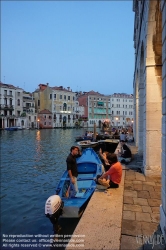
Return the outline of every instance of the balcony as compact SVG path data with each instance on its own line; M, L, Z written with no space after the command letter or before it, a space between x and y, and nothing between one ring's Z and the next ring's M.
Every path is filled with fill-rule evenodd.
M11 94L4 94L4 97L10 97L10 98L14 96Z
M9 105L1 104L0 106L0 110L14 110L14 106L13 105Z

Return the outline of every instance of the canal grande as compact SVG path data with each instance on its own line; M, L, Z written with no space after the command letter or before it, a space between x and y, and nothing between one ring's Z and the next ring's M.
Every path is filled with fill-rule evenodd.
M40 234L44 235L53 233L51 223L44 215L45 202L49 196L55 194L55 189L62 174L66 167L66 158L72 145L76 145L75 137L85 133L84 129L52 129L48 130L31 130L9 131L0 131L1 145L1 224L1 233L9 235L26 234ZM62 230L74 230L74 227L79 221L62 221Z

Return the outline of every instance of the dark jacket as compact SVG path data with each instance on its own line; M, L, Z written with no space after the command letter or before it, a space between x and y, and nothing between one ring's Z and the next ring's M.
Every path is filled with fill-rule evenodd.
M121 156L121 157L126 158L131 158L132 155L131 152L130 148L125 144L122 146L124 152Z
M77 177L78 176L77 165L76 161L76 157L74 156L70 153L67 158L66 160L67 166L67 170L71 170L72 174L72 176Z

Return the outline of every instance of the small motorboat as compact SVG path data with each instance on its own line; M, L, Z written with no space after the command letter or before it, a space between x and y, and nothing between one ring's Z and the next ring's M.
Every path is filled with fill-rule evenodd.
M98 148L102 148L102 151L107 151L111 153L114 153L119 143L119 140L115 139L104 139L106 140L102 140L98 141L99 146L98 147Z
M92 141L93 138L92 137L84 136L78 136L74 138L76 139L75 140L76 142L88 140Z
M17 131L18 129L18 127L13 127L15 126L11 127L5 128L5 130L10 131Z
M53 218L53 211L55 211L57 216L57 208L59 207L60 211L59 216L66 218L79 218L84 211L87 204L96 188L96 183L94 179L98 176L102 174L102 163L100 159L96 153L92 148L88 148L83 150L81 157L77 158L77 162L78 174L77 180L79 192L78 192L73 195L73 186L70 182L70 178L67 170L64 172L56 189L56 194L48 198L46 202L45 211L46 217ZM51 210L51 207L55 209Z
M87 140L83 141L77 142L78 145L83 148L93 148L97 146L98 144L98 142L93 142L89 140Z

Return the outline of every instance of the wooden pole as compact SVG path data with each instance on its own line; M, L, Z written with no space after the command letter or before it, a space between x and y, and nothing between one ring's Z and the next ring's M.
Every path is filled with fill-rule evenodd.
M96 123L94 123L94 129L93 140L96 141Z

